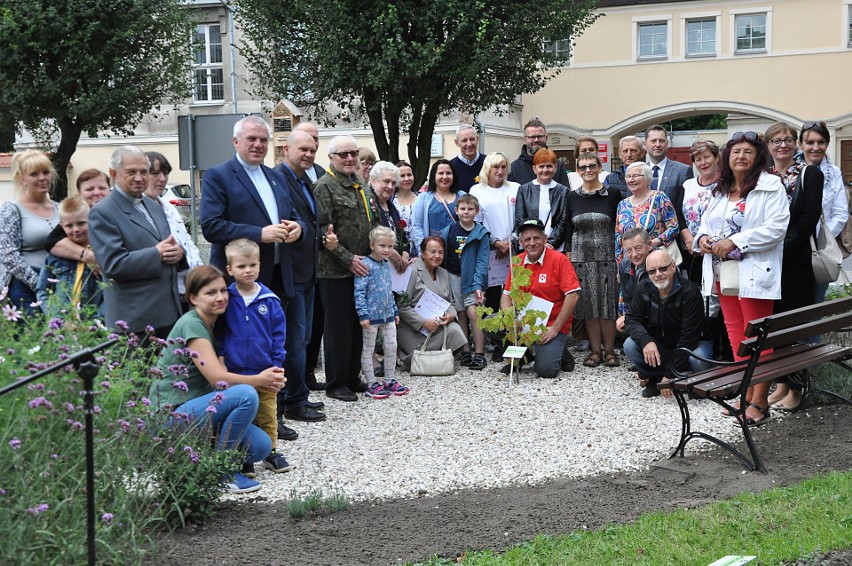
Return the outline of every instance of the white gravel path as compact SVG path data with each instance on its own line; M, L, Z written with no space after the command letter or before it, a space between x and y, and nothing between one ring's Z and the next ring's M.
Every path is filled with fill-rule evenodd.
M328 420L320 423L287 422L301 436L294 442L279 441L279 450L296 467L291 473L275 474L256 465L263 489L255 494L262 500L275 501L320 490L326 495L342 492L351 501L416 497L467 488L492 488L510 485L532 485L556 478L574 478L606 473L639 470L669 456L679 438L680 418L675 399L642 399L636 375L628 372L624 360L621 368L586 368L579 364L573 373L561 373L557 379L540 379L530 370L522 371L519 385L509 386L507 376L497 372L503 364L489 362L487 368L479 372L462 368L452 377L412 377L401 371L398 380L412 389L408 395L381 400L361 398L349 403L329 399L322 393L312 393L311 399L325 401ZM718 406L708 401L689 401L693 427L729 440L737 437L740 431L719 414ZM699 441L688 444L687 452L710 448L711 444Z

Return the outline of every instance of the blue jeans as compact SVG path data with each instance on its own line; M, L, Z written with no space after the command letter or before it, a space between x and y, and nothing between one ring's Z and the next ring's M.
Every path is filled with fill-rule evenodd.
M625 355L637 369L641 379L648 379L650 384L657 384L664 376L673 377L669 370L670 359L674 350L666 348L657 342L657 346L660 353L661 363L658 367L651 367L645 363L642 348L629 336L624 343L624 351ZM702 340L692 349L694 353L708 359L712 359L712 346L710 342ZM708 369L710 365L690 356L688 363L690 371L696 372Z
M303 405L308 400L309 390L305 381L307 352L308 344L311 338L313 317L314 299L316 284L310 283L294 283L295 293L286 306L286 334L285 347L286 351L285 370L287 381L285 388L279 395L279 406L283 400L283 409L288 410Z
M538 344L534 345L533 349L535 356L533 367L534 371L539 377L548 378L555 378L560 370L561 362L564 349L567 339L567 335L560 332L555 338L546 344Z
M8 295L9 301L25 314L28 317L36 313L41 313L40 308L30 306L37 301L35 290L30 288L26 283L13 276L9 281L8 290Z
M253 424L259 405L258 394L254 387L246 384L238 384L219 392L212 392L190 400L175 409L176 413L187 413L196 428L212 427L212 433L217 439L217 449L241 449L247 452L245 462L257 462L263 460L272 451L272 444L269 436L262 430ZM224 399L219 404L212 404L211 399L220 392ZM217 412L211 413L207 412L208 406L214 406Z

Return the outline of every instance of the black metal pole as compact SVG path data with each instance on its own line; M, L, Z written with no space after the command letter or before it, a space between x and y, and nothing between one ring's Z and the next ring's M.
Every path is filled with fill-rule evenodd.
M86 484L87 510L87 528L88 562L89 566L94 566L96 562L95 515L94 458L94 442L93 435L94 379L99 373L99 366L95 361L94 354L113 345L119 341L116 337L108 341L91 348L80 351L59 362L24 379L20 380L0 389L0 396L65 367L72 364L84 382L85 437L86 453L86 466L87 480Z

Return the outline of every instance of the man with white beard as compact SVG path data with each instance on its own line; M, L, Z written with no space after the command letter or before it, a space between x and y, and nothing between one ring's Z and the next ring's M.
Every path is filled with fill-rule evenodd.
M628 335L624 345L624 353L637 369L640 382L644 387L642 396L648 398L661 394L656 385L664 378L672 378L671 369L700 371L710 366L676 349L687 348L707 359L712 359L712 345L701 337L704 326L704 303L700 290L696 284L681 276L671 257L666 251L658 250L649 254L646 260L646 272L648 276L639 281L625 319L625 325ZM671 390L662 392L666 398L671 396Z

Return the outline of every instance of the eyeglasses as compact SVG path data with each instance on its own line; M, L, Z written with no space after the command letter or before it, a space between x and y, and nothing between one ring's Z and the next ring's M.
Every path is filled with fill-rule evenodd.
M647 269L646 271L650 277L656 276L657 273L663 274L675 263L673 262L672 262L667 265L666 266L655 269Z
M645 178L645 175L641 174L632 174L634 175L629 175L625 176L626 181L627 180L632 180Z
M546 139L547 135L525 135L525 138L531 140L542 140Z
M340 159L354 158L358 157L359 151L357 150L351 150L349 151L333 152L332 155L337 155Z
M804 123L802 129L803 131L819 127L820 128L827 129L826 123L822 121L813 121Z
M591 164L589 165L582 165L577 167L577 170L585 172L586 171L593 171L597 169L597 164Z
M731 141L734 142L738 142L744 140L755 142L759 140L759 135L751 130L746 132L737 132L732 136Z
M787 137L785 138L776 138L769 140L770 144L777 147L783 144L789 147L793 146L796 142L795 138L791 137Z

